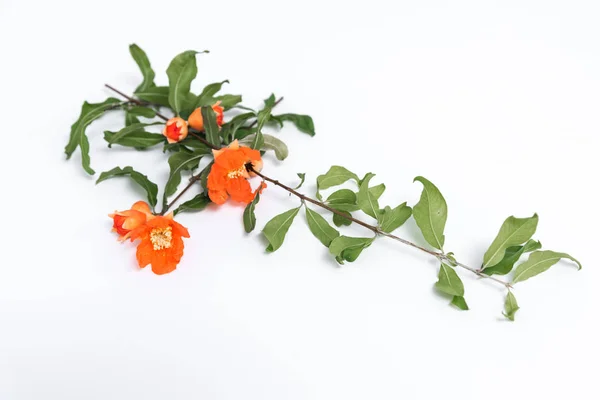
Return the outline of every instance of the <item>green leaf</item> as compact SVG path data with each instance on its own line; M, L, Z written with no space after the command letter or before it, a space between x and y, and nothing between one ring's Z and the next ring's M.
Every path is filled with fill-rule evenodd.
M166 107L170 107L169 98L169 87L160 86L162 87L151 87L146 89L142 91L137 91L135 94L139 99L150 103L155 104Z
M262 133L262 129L266 123L270 118L271 113L273 108L275 104L275 97L273 93L269 98L264 101L265 105L263 109L258 112L257 117L257 122L256 133L254 137L250 147L254 149L261 149L264 144L264 138Z
M487 251L485 252L482 269L498 264L503 258L506 250L510 247L520 245L526 242L532 237L536 230L538 222L538 217L535 213L531 218L518 218L511 216L506 219L502 225L499 232Z
M216 120L216 114L213 109L209 106L203 106L201 109L201 113L204 123L204 128L206 135L206 139L212 144L216 146L220 146L221 142L220 137L219 127Z
M214 105L217 101L214 97L215 94L220 91L224 83L229 83L228 79L221 82L212 83L204 87L202 94L198 95L195 103L194 108L205 106L210 106Z
M308 225L310 230L313 234L324 246L329 247L332 241L339 236L339 232L328 224L326 220L318 213L314 211L307 207L306 207L306 217Z
M183 203L178 207L174 211L174 216L182 212L201 211L207 207L211 202L205 193L200 193L193 198Z
M149 60L146 54L140 47L135 44L131 44L129 47L130 53L133 58L137 64L141 71L143 76L143 82L136 88L135 92L142 91L154 86L155 73L151 67Z
M303 184L305 180L305 173L297 173L297 175L301 180L299 184L294 188L296 190L300 188Z
M271 135L265 134L261 136L263 136L263 145L259 148L265 150L270 150L274 151L277 159L280 160L284 160L289 154L287 146L284 142L277 138ZM253 134L246 137L239 142L244 145L253 146L257 134Z
M156 116L156 112L154 109L147 107L139 106L135 106L130 108L127 110L128 113L137 116L141 116L147 118L153 118Z
M236 137L237 131L250 119L256 116L252 111L247 113L239 114L226 123L222 125L220 134L226 144L232 141L237 138L242 139L243 138Z
M157 203L158 186L147 178L147 176L136 171L130 166L123 167L125 168L116 167L108 171L102 172L96 182L96 184L108 179L119 176L128 176L145 190L147 194L149 204L152 206L153 210Z
M447 205L445 199L435 185L423 177L419 176L413 180L423 183L423 190L419 202L413 207L413 216L425 239L430 245L437 249L442 250L445 241L444 230L447 218Z
M512 246L506 249L503 259L499 263L482 271L486 274L489 275L495 274L500 275L505 275L511 271L514 266L514 264L518 261L522 254L530 252L537 250L541 248L541 243L532 239L530 239L525 245L521 246Z
M300 131L308 134L311 136L315 136L315 129L313 121L311 117L307 115L293 114L289 113L287 114L283 114L275 116L280 120L292 122L296 127Z
M167 198L175 193L181 181L181 175L182 171L197 168L199 162L202 157L210 153L209 151L199 150L195 150L194 152L190 153L184 151L175 153L169 157L170 174L164 189L163 200L163 209L167 203Z
M246 207L243 214L243 221L244 227L246 232L249 233L255 229L256 223L255 209L256 205L260 200L260 194L257 190L254 198Z
M134 133L144 132L145 134L144 128L149 126L158 125L164 124L160 122L156 122L154 123L135 123L128 126L115 133L109 132L110 134L111 140L108 141L108 148L112 147L112 144L119 142L124 138ZM105 133L105 139L106 137L106 131Z
M345 261L352 262L356 260L363 250L370 246L375 238L354 237L340 236L333 239L329 247L330 252L341 265Z
M376 218L379 216L379 206L378 201L370 190L368 185L374 174L368 173L362 181L360 185L359 190L357 194L357 204L361 210L371 217Z
M317 176L317 196L320 200L321 197L318 191L342 184L350 179L354 179L358 184L359 180L357 175L343 167L339 166L332 166L327 173Z
M117 134L109 131L104 131L104 139L108 142L113 144L117 144L122 146L131 147L138 149L145 149L156 145L165 142L165 137L161 134L156 134L150 133L143 131L137 131L130 134L118 140L113 137Z
M200 183L205 193L208 193L207 183L208 177L214 163L213 159L200 173Z
M139 119L133 114L129 113L129 111L127 110L125 110L125 126L128 126L136 123L140 123Z
M333 216L333 220L334 224L338 227L344 226L348 226L352 224L351 220L340 215L334 213ZM338 211L344 215L348 217L351 217L351 213L346 211L340 210L336 210Z
M463 296L454 296L452 299L451 304L458 308L459 309L464 311L469 310L469 308Z
M300 207L298 207L287 211L274 217L264 227L262 232L270 244L266 249L267 252L273 252L280 248L291 225L296 215L298 214Z
M513 283L524 281L547 270L561 259L565 258L573 261L578 265L578 269L582 268L581 263L567 253L563 253L546 250L547 251L537 251L530 254L528 260L517 266L513 280Z
M382 183L382 184L377 185L369 188L370 195L375 199L378 200L384 192L386 188L385 184Z
M225 94L226 95L217 96L213 99L216 101L221 101L220 105L224 108L225 112L229 110L238 104L242 101L242 97L241 95L237 95Z
M464 286L460 278L453 268L443 263L442 262L439 272L438 276L438 280L435 284L435 288L440 291L444 293L448 294L452 296L464 296Z
M380 229L385 232L390 233L404 224L412 214L412 209L405 202L393 209L387 205L382 211L381 209L378 218Z
M205 152L207 153L205 154L210 154L211 150L207 145L200 141L196 138L192 136L188 136L187 138L179 142L174 144L182 145L188 148L190 148L196 150L201 150Z
M326 203L332 207L338 210L350 212L359 210L360 209L357 203L357 197L356 193L349 189L341 189L334 192L327 198Z
M197 74L196 56L199 52L191 50L178 54L172 61L167 69L167 73L169 80L169 103L171 107L178 115L185 112L190 108L193 108L193 104L189 104L191 83L195 78Z
M76 122L71 127L71 131L69 140L65 148L65 152L68 160L72 156L73 152L79 147L81 152L82 165L84 169L88 174L92 175L96 172L90 167L89 142L85 132L87 127L95 120L102 116L105 111L113 107L120 100L113 98L109 98L101 103L92 103L84 102L80 115Z
M511 291L508 291L505 302L505 307L504 305L505 311L503 314L504 316L511 321L514 321L514 317L516 312L518 311L520 307L518 305L515 297Z

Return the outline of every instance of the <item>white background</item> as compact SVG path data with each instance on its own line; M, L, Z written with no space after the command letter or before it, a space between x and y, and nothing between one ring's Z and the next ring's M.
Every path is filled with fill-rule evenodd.
M204 1L0 1L0 72L2 223L0 274L0 399L434 399L598 399L599 347L598 194L600 114L600 7L596 1L456 1L452 2ZM66 162L62 151L83 101L101 101L109 95L104 82L132 92L142 78L127 49L135 41L148 53L160 84L167 82L164 70L173 56L186 49L210 49L212 54L200 56L196 93L207 83L229 78L228 93L244 93L244 104L257 107L271 92L286 96L278 111L312 114L318 134L313 139L288 126L278 134L290 146L290 156L283 164L266 155L264 173L295 186L297 172L307 172L306 193L314 193L316 176L338 163L362 175L369 171L388 186L382 204L416 203L422 187L411 179L422 174L439 186L449 205L446 247L465 263L476 266L506 216L541 215L536 237L548 249L569 252L583 262L583 271L563 261L540 276L518 285L515 294L522 308L513 324L502 319L503 289L462 272L470 312L458 312L432 290L438 269L434 259L382 238L353 263L338 268L299 215L280 251L266 255L260 229L246 236L241 223L242 207L231 204L178 218L192 232L177 272L161 277L136 267L134 246L118 244L106 213L127 208L143 194L124 178L97 185L81 170L79 152ZM122 115L116 114L90 126L92 165L98 172L120 165L132 165L162 185L169 172L161 150L143 153L106 148L101 132L122 127ZM273 216L298 204L297 199L270 185L257 208L259 229ZM400 236L425 244L412 220L397 231ZM356 227L345 234L367 235Z

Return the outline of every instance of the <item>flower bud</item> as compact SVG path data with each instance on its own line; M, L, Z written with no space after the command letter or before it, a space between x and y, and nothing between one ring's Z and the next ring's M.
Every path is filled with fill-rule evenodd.
M204 131L204 125L203 118L201 112L201 108L196 108L188 118L188 123L190 127L199 131ZM219 101L213 105L212 108L216 115L216 121L218 126L221 126L223 123L223 116L224 108L220 105L220 101Z
M168 120L163 130L163 134L167 139L168 143L175 143L180 141L186 138L188 133L188 125L186 121L179 117L175 117Z

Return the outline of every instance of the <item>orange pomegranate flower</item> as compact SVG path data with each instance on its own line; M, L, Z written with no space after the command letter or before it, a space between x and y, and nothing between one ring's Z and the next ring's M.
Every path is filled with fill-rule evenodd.
M168 143L175 143L180 141L186 138L188 134L188 125L186 121L179 117L170 118L166 123L162 133L167 139Z
M204 125L203 118L201 112L201 108L196 108L188 118L188 123L192 128L200 131L204 130ZM213 105L212 108L216 115L216 121L219 127L223 124L223 120L224 116L223 117L224 108L220 105L221 101L219 101Z
M131 242L139 238L141 241L137 248L136 258L141 269L150 264L153 272L159 275L171 272L175 269L183 255L184 247L182 237L189 238L190 236L188 231L185 227L173 220L173 215L171 213L166 216L156 216L137 228L131 232Z
M213 150L214 159L214 163L208 176L208 180L207 184L209 192L209 197L215 204L223 204L230 195L232 200L248 204L254 199L255 192L253 192L247 179L255 174L247 171L246 165L250 163L255 171L261 171L263 163L259 151L248 147L240 146L236 139L226 148L218 150ZM265 188L262 184L259 190Z
M126 240L130 235L131 231L146 223L147 219L152 217L151 211L149 205L143 201L138 201L132 205L131 209L123 211L116 211L108 216L113 219L113 227L112 231L119 234L119 240L122 241Z

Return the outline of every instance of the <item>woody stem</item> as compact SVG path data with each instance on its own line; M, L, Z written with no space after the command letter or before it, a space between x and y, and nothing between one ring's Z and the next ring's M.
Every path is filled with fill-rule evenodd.
M382 231L379 227L369 224L345 214L333 208L322 202L306 196L300 193L275 179L268 177L254 169L251 164L247 164L246 168L264 180L282 188L292 194L304 201L309 202L368 229L377 235L381 235L397 241L426 253L435 257L442 262L454 263L458 266L471 272L483 278L489 279L502 285L507 288L512 288L511 284L492 276L489 276L476 269L461 263L450 260L446 254L442 252L438 252L427 249L407 240L386 232Z

